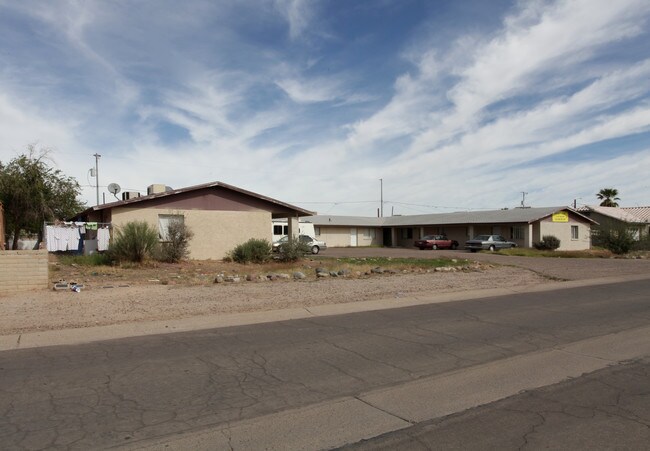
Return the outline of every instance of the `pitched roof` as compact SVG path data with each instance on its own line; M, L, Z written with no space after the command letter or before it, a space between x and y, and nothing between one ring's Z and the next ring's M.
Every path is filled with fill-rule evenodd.
M650 222L650 207L621 207L621 209L626 211L631 214L637 217L642 221L646 222Z
M589 222L596 222L589 218L569 207L543 207L539 208L518 208L506 210L478 211L457 212L419 215L395 216L381 218L350 216L331 216L323 215L313 216L305 219L317 225L360 226L370 227L393 226L412 226L436 224L436 225L469 224L528 223L532 223L549 216L560 211L569 211Z
M319 226L331 225L336 226L348 226L371 227L379 227L383 225L383 220L387 218L372 217L352 216L319 215L316 215L304 218L306 222L310 222Z
M647 222L650 217L650 207L628 207L624 208L618 207L588 206L580 207L579 211L588 212L593 212L621 221L631 223Z
M314 215L314 212L265 196L231 185L218 181L177 189L159 193L155 193L130 199L108 203L91 207L80 213L79 215L83 215L92 212L122 206L135 204L148 201L153 199L157 199L208 188L220 187L229 190L245 195L250 196L269 203L288 209L293 210L297 213L304 216L309 216Z

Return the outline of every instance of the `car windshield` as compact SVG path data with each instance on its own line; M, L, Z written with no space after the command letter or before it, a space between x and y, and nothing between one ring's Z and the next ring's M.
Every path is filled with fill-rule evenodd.
M473 238L476 240L484 241L488 241L490 239L490 235L480 235Z
M283 243L288 241L288 236L284 236L280 238L277 242L279 243Z
M423 237L422 240L432 240L436 238L432 235L427 235Z

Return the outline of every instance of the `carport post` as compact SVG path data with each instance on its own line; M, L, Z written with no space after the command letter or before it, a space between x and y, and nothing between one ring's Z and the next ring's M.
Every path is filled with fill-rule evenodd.
M296 217L289 217L288 220L288 234L289 240L292 240L299 235L299 219L296 215Z

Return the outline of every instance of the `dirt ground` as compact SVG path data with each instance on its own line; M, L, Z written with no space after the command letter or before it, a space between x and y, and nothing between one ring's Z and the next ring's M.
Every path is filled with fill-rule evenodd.
M53 282L60 279L85 284L80 292L43 290L0 297L0 335L45 330L76 328L132 322L175 319L203 315L271 310L379 299L390 299L421 294L442 293L487 288L503 288L543 283L550 280L534 272L513 267L473 263L459 270L447 272L413 268L379 274L370 273L370 267L354 267L348 277L315 278L315 268L324 265L323 261L309 260L300 264L299 268L279 264L261 271L251 271L251 267L244 267L216 262L198 262L182 265L162 265L134 270L121 268L63 267L52 262L50 277ZM297 268L305 273L306 278L301 280L278 278L272 281L266 278L270 270L275 274L292 274ZM240 275L240 282L214 283L215 274ZM253 281L245 281L246 272Z

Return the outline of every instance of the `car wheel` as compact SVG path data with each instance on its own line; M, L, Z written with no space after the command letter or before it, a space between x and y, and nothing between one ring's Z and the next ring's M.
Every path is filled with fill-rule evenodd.
M490 251L493 252L494 252L496 248L495 247L494 245L491 245L489 248Z
M438 248L439 247L435 244L432 245L432 250L437 250Z
M311 252L313 254L318 254L320 249L319 248L318 246L314 245L313 247L312 245Z

